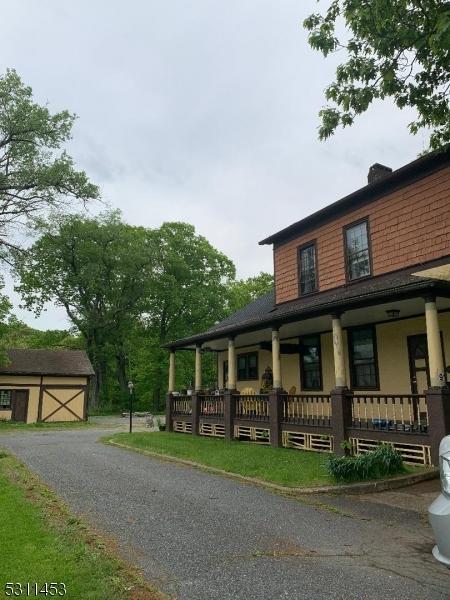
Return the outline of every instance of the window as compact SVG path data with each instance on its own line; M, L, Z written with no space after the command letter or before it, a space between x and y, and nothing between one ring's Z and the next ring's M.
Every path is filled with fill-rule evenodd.
M302 390L322 390L321 356L320 335L314 335L301 338L300 347L301 385Z
M365 326L348 330L349 336L350 368L352 389L375 389L379 388L379 384L376 343L376 333L374 327L370 326Z
M314 242L300 249L299 250L299 270L300 290L300 294L303 295L315 292L318 289L317 276L316 246Z
M12 390L0 390L0 408L3 409L10 409L11 407L12 395Z
M347 279L350 281L362 278L371 275L370 254L368 228L368 221L362 221L358 223L350 226L345 229L345 239L346 259Z
M242 381L249 380L258 380L259 376L258 371L258 355L255 351L255 353L242 354L238 355L237 360L237 378Z

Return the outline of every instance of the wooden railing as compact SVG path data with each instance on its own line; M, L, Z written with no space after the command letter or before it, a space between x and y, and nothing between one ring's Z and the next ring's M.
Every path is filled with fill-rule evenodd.
M174 396L172 400L173 404L173 408L172 409L173 415L192 415L192 401L191 397L186 395L187 396Z
M269 396L266 394L261 394L259 395L239 395L233 396L235 403L235 415L237 420L244 420L269 421Z
M331 397L328 395L320 394L318 395L282 395L283 407L283 422L303 425L327 427L331 427L332 410L331 409Z
M200 396L200 416L207 417L224 418L224 404L223 395L206 395L204 396Z
M388 432L427 433L429 424L427 400L425 395L412 394L408 395L358 395L352 397L352 427L362 429L383 431Z

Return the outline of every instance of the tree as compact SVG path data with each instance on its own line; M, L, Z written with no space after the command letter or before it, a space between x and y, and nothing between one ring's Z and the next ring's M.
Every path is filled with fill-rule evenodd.
M324 14L312 14L304 22L304 26L309 32L309 44L325 56L342 49L346 50L348 60L337 67L335 81L326 89L325 97L335 105L320 110L321 124L319 131L319 139L325 139L332 135L340 124L344 127L352 124L356 116L366 111L374 100L391 97L399 108L412 107L418 112L418 118L408 125L411 132L415 133L424 128L431 129L430 148L437 149L450 141L450 3L440 0L333 0ZM338 38L336 32L342 20L349 33L349 40L343 44Z
M226 312L226 299L229 282L235 277L235 268L231 260L212 246L204 237L196 234L194 226L186 223L170 222L164 224L153 233L157 242L156 261L157 265L149 295L145 320L147 340L153 339L152 359L148 364L148 374L154 394L153 402L158 407L167 383L167 352L160 347L165 343L203 331L225 316ZM183 387L187 387L186 374L193 374L193 353L178 353L182 355L177 360L177 382ZM213 379L210 384L215 383L215 367L212 356L204 356L203 369L206 374L205 380Z
M48 208L63 206L69 201L76 199L85 202L99 197L99 189L90 182L83 171L76 171L71 157L61 148L70 138L75 116L67 111L51 114L47 107L39 105L33 101L31 88L24 85L15 70L7 70L5 75L0 77L0 256L5 257L8 249L15 246L11 241L11 235L17 226L22 226Z
M245 279L231 281L229 285L228 293L227 312L230 314L236 311L267 293L273 290L274 281L272 274L261 272L259 275Z
M75 215L55 217L48 222L41 222L37 228L40 236L27 253L16 253L16 271L20 281L17 290L21 293L25 307L40 314L46 302L53 302L65 308L68 317L83 337L96 374L96 398L101 390L105 391L112 354L115 362L116 373L122 395L127 394L126 363L126 339L136 320L143 311L154 267L154 240L144 228L123 224L118 213L112 212L95 219Z

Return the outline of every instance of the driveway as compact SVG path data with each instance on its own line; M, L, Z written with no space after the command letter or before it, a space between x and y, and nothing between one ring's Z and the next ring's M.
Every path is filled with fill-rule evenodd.
M14 432L0 435L0 444L9 448L65 500L73 510L99 529L114 537L123 556L141 568L146 578L164 592L181 600L341 599L442 600L450 597L450 572L431 558L432 537L423 512L423 498L435 496L434 488L417 491L420 502L404 500L409 508L399 508L395 494L358 497L309 497L299 501L229 479L103 445L97 440L105 431L90 429L40 432Z

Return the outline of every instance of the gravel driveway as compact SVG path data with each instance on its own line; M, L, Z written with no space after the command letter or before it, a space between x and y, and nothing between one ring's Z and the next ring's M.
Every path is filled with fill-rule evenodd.
M286 498L260 488L105 445L96 441L106 430L89 429L39 432L14 432L0 435L0 444L10 449L62 497L66 500L72 509L98 528L115 537L124 557L141 567L146 578L163 591L180 600L335 599L443 600L450 598L450 572L430 557L433 537L421 511L395 508L389 500L384 504L380 493L374 502L367 497L356 498L310 497L302 501Z

